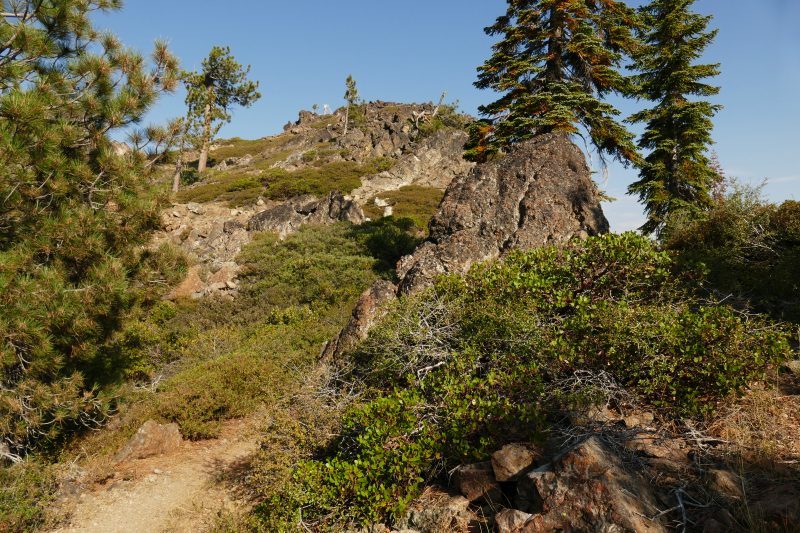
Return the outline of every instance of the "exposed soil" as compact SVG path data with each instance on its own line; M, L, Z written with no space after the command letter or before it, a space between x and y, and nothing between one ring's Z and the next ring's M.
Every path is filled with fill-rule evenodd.
M52 533L128 533L195 532L204 530L220 512L232 512L244 506L244 502L238 501L228 481L233 479L246 470L251 456L257 448L256 437L251 430L252 420L227 421L219 439L187 443L176 452L158 457L121 463L111 477L92 489L82 492L75 486L66 488L59 503L70 511L70 519Z

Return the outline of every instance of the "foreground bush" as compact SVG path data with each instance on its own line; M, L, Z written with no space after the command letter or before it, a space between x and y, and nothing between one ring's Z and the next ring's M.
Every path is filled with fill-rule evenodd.
M180 130L175 123L166 128L150 126L132 136L134 151L127 158L115 155L111 132L139 124L161 95L175 91L179 64L163 42L157 42L149 61L139 52L125 48L113 34L98 31L92 24L92 13L116 11L121 3L102 0L53 0L46 2L23 1L3 6L24 16L5 16L0 19L0 34L4 43L0 64L0 193L3 199L0 209L0 443L0 455L17 460L43 439L54 438L72 428L98 424L106 414L109 402L97 395L86 368L92 369L97 347L121 327L121 321L155 284L149 282L171 278L139 248L158 227L158 213L164 199L146 194L147 176L161 152L171 144Z
M266 487L270 500L260 509L268 530L292 530L301 508L305 523L324 528L352 520L381 521L404 516L409 502L433 479L459 464L487 460L492 452L509 441L535 441L545 427L545 416L549 408L564 407L598 391L559 390L559 385L579 371L608 375L616 383L675 416L711 415L719 401L747 386L790 354L783 330L760 318L740 316L731 309L697 299L694 292L700 270L678 270L671 256L643 237L630 233L589 239L558 248L512 253L505 261L475 266L465 277L449 276L421 296L401 300L354 353L350 381L361 385L362 396L345 410L336 438L322 443L298 461L299 467L285 488ZM292 434L282 434L291 443Z
M693 220L676 217L668 227L664 247L679 252L680 257L687 261L702 262L708 267L707 287L721 298L728 297L731 303L769 313L777 319L800 325L800 228L800 201L788 200L778 206L765 201L761 196L761 188L734 183L731 192L700 220Z
M11 533L20 533L37 530L51 522L54 517L49 513L54 499L53 494L57 487L55 468L44 466L32 460L26 463L7 466L0 465L0 531Z

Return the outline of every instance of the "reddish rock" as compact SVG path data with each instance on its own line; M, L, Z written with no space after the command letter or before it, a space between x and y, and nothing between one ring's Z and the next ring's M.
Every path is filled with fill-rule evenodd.
M524 475L538 466L537 461L541 456L541 450L532 445L515 443L504 446L501 450L492 454L491 462L496 480L500 482L517 481Z
M667 529L659 520L651 521L646 517L655 515L660 510L652 489L639 474L626 469L619 458L598 439L593 437L574 448L550 464L536 469L523 477L518 486L521 499L526 499L534 514L523 524L516 527L513 531L528 533L549 533L555 531L589 532L600 531L624 531L642 533L666 533Z
M199 298L209 287L200 279L197 267L193 267L188 270L187 276L182 282L169 293L163 297L163 300L174 300L183 297Z
M727 470L712 469L708 471L710 486L712 490L722 495L739 499L742 499L744 495L742 489L742 479L736 474Z
M461 466L455 473L454 478L455 488L468 500L473 503L501 503L503 499L503 494L499 484L494 476L494 471L491 462L479 463Z
M134 459L141 459L172 452L180 447L182 443L182 439L178 425L174 423L162 425L151 419L145 422L122 450L113 458L113 462L119 462Z
M388 281L378 280L360 295L349 321L342 331L322 348L321 359L326 360L336 359L356 342L365 339L374 323L386 313L388 304L396 299L396 287Z
M207 281L207 286L212 290L224 290L236 286L235 281L238 270L238 266L234 263L225 263L217 272L211 275Z
M401 530L405 529L415 531L460 531L473 517L469 510L470 502L462 496L451 492L446 492L426 501L416 503L409 512L407 518L397 525Z

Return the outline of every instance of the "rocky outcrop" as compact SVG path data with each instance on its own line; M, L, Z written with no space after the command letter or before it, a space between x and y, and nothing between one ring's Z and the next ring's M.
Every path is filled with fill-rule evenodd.
M357 224L363 223L365 219L363 212L358 204L350 200L346 200L339 191L332 191L329 195L321 199L308 195L298 197L253 216L247 223L247 231L266 231L278 233L282 238L289 234L297 232L304 224L327 225L342 221L347 221Z
M174 423L163 425L159 424L153 420L147 420L139 429L124 448L113 458L113 463L129 460L140 459L170 453L182 445L182 439L178 425Z
M667 529L658 521L648 519L661 512L653 490L639 474L625 467L620 459L599 439L592 437L565 453L555 460L536 469L525 476L519 483L516 508L531 515L511 530L528 533L544 533L558 530L571 531L624 531L640 533L666 533Z
M243 246L250 242L250 237L246 229L246 223L252 216L277 204L273 203L264 203L251 209L231 209L221 204L208 204L190 203L185 205L177 204L161 213L161 224L164 232L156 234L152 244L156 246L164 242L171 242L191 254L201 262L209 264L216 268L227 262L233 261Z
M430 223L430 239L411 255L403 258L398 266L398 275L402 280L399 287L402 293L413 293L431 285L438 275L453 273L465 273L473 264L500 257L515 249L523 250L561 244L575 237L595 236L608 232L609 226L600 206L596 189L583 154L565 133L552 133L519 144L498 161L479 165L467 174L452 181L439 208Z
M380 193L399 189L404 186L413 185L445 189L455 177L469 172L476 164L463 159L463 145L468 141L468 136L465 132L440 130L431 137L422 141L414 152L401 156L395 166L389 170L378 174L361 177L362 186L349 193L351 197L361 204Z
M387 309L387 305L396 299L396 287L388 281L378 280L368 289L361 294L352 313L351 318L343 330L331 341L324 345L321 354L322 360L332 360L337 358L356 342L365 339L369 331L376 321L384 315Z

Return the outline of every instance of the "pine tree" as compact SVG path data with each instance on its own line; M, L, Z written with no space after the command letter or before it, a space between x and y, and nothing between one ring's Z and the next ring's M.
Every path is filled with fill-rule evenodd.
M603 99L610 94L627 94L632 88L630 80L618 71L620 64L634 49L637 43L633 30L638 27L638 16L624 2L612 0L508 0L508 11L484 31L489 35L502 35L502 40L493 46L493 56L480 68L476 87L504 93L500 99L478 109L485 118L472 126L467 147L469 158L479 162L487 160L515 143L554 131L564 131L578 135L584 128L601 157L608 155L625 163L638 159L632 133L614 118L619 112Z
M244 107L249 107L262 96L257 90L259 83L246 80L251 66L244 70L230 53L230 48L214 47L202 64L202 73L184 73L184 81L187 91L186 102L188 106L187 122L196 124L195 128L201 132L199 137L201 150L198 171L203 173L206 169L210 144L216 134L223 125L231 121L230 107L237 105Z
M89 19L93 12L119 9L119 0L0 0L0 41L6 46L0 49L0 455L17 460L33 441L78 424L91 424L102 417L107 404L93 392L89 373L96 363L97 347L119 327L120 321L141 296L136 286L150 287L150 273L159 269L153 255L140 249L158 225L159 200L143 193L149 171L180 132L175 122L164 127L149 126L131 134L134 151L130 156L118 156L112 148L111 132L139 124L161 95L176 89L178 62L163 42L157 41L149 62L138 52L124 48L116 36L96 30Z
M359 98L359 94L356 88L356 82L350 74L346 80L347 89L344 98L347 102L344 132L343 136L347 136L348 125L350 112L350 108L358 103Z
M704 79L719 75L719 64L692 65L713 41L719 30L705 31L713 16L701 16L689 11L695 0L656 0L640 9L648 29L643 37L644 44L635 56L635 62L632 67L640 72L635 78L638 87L637 96L658 103L654 108L644 110L631 116L627 121L631 123L647 122L647 127L638 144L640 148L651 151L640 164L639 180L629 186L628 194L638 194L649 220L639 229L646 233L660 232L670 214L682 211L693 213L713 206L710 190L717 176L706 153L712 142L711 133L713 126L711 119L722 107L705 101L689 101L690 96L706 97L718 94L720 88L701 83Z

